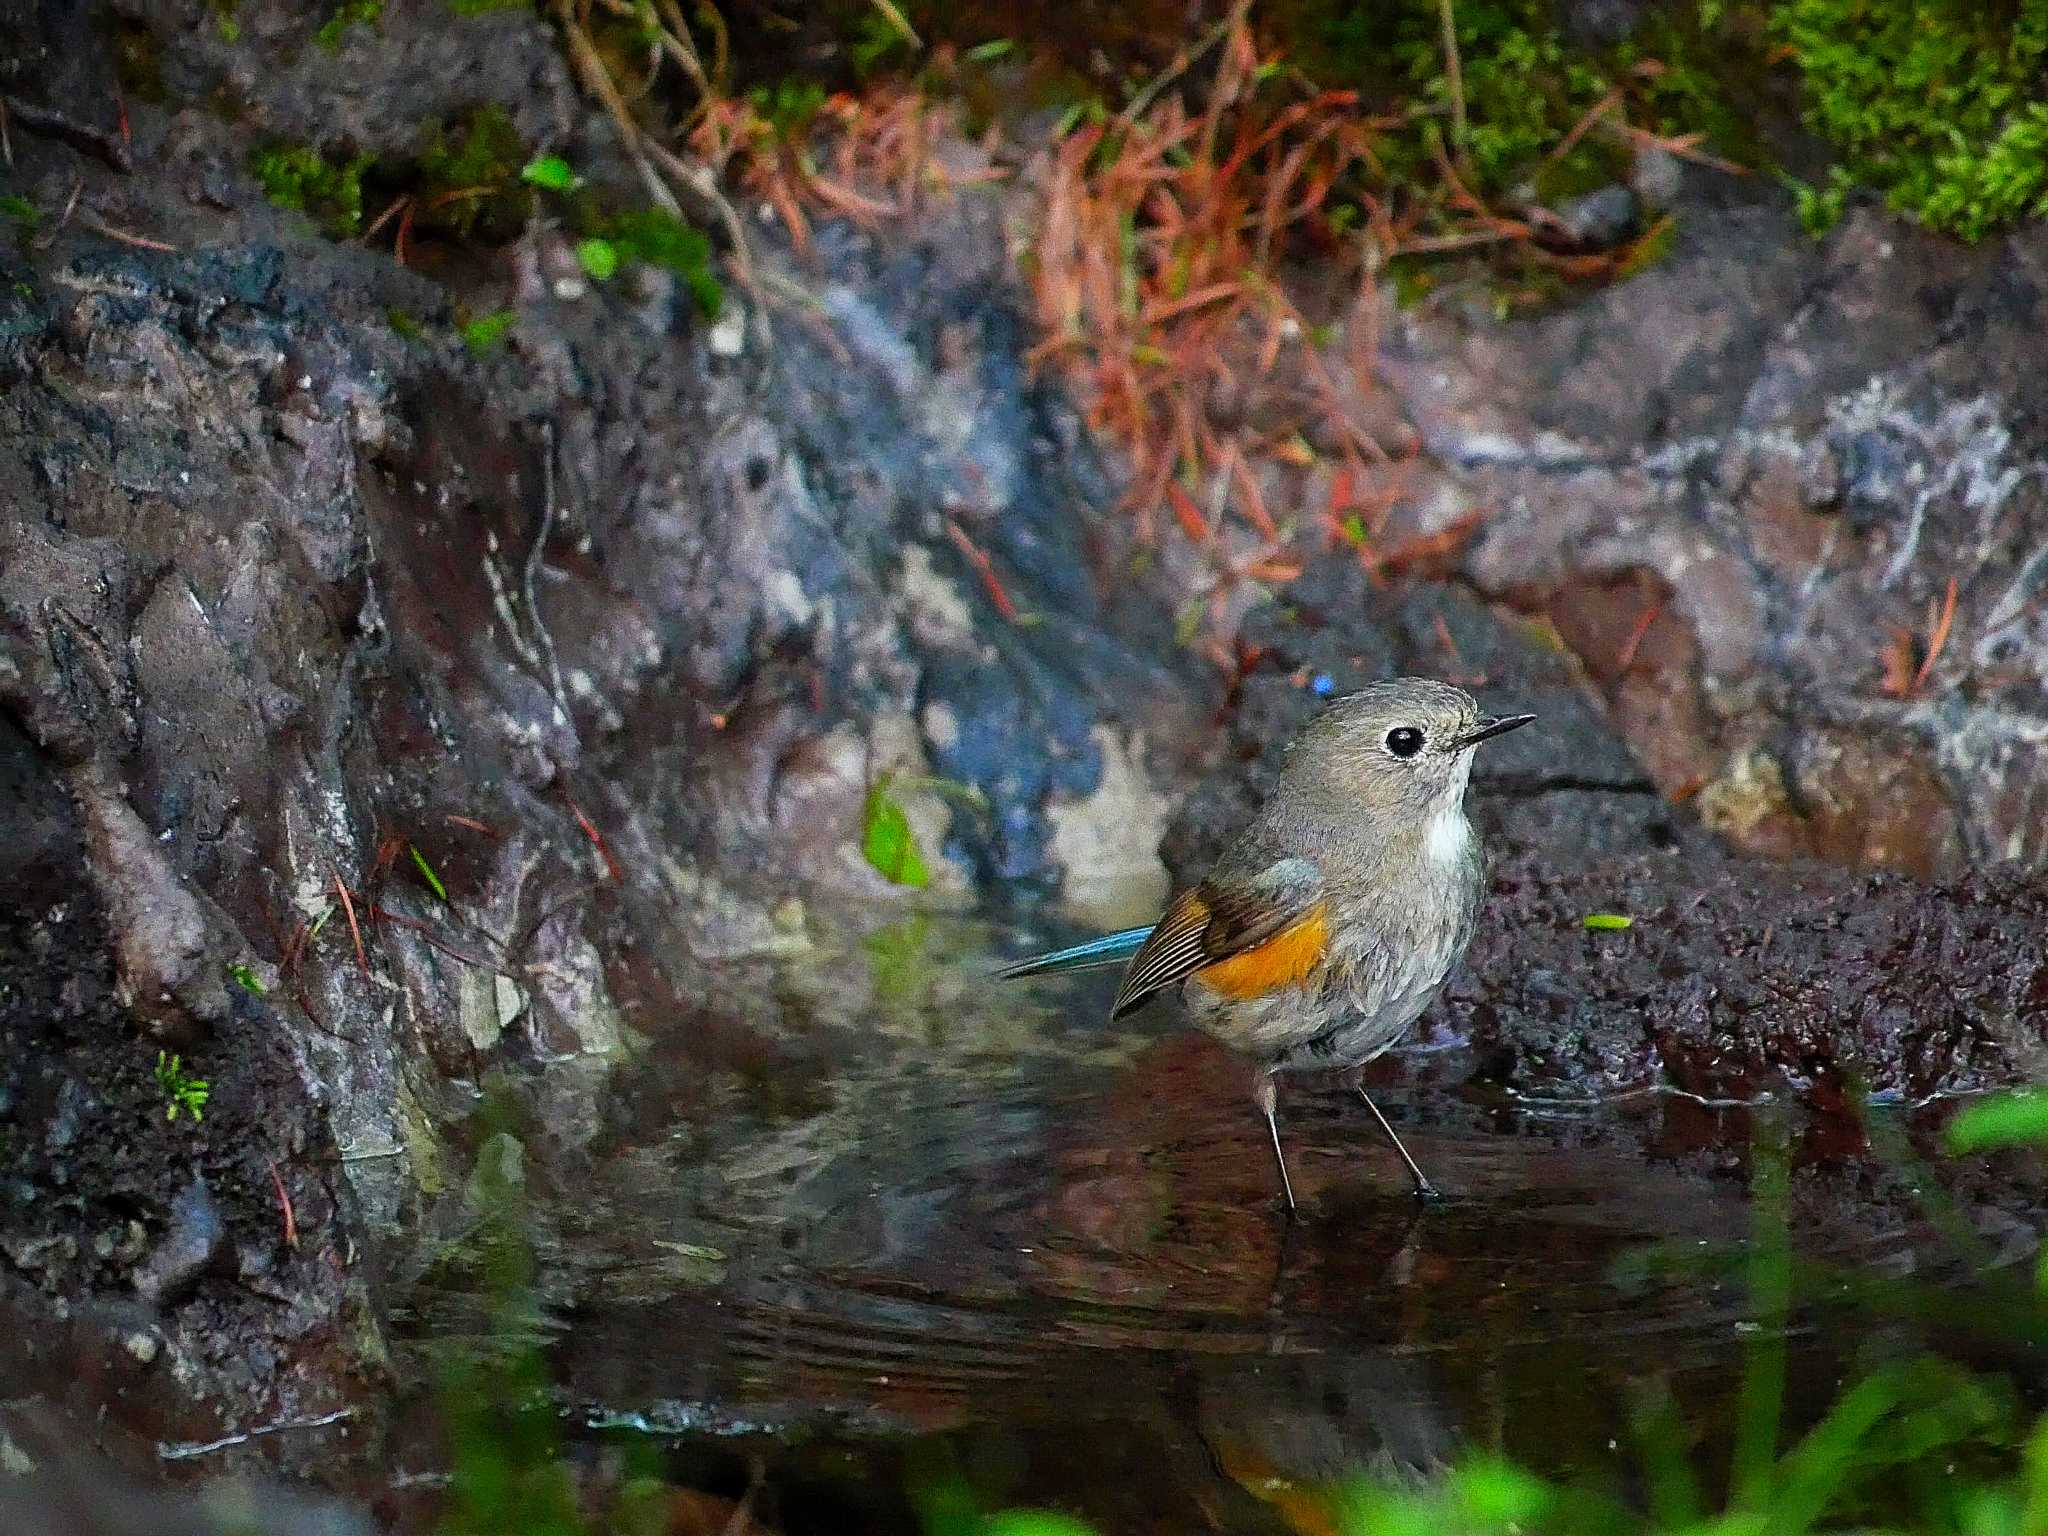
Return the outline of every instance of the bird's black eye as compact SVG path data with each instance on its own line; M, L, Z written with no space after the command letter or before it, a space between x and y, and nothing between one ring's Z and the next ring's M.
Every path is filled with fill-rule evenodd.
M1397 758L1411 758L1419 752L1424 744L1423 732L1413 727L1404 726L1390 730L1385 739L1386 749Z

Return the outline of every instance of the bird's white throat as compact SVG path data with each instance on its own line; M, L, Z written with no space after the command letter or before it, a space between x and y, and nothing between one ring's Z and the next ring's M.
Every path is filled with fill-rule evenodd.
M1446 791L1430 818L1424 840L1424 858L1430 865L1445 869L1455 868L1465 859L1473 833L1462 807L1475 753L1469 749L1461 753Z
M1424 857L1430 864L1444 868L1456 867L1465 857L1473 834L1459 799L1451 799L1441 806L1430 819L1424 842Z

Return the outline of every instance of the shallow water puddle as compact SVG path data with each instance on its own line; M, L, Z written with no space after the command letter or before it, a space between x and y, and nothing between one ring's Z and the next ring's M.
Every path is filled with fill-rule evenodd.
M1705 1258L1740 1248L1752 1219L1741 1183L1645 1157L1667 1107L1643 1097L1625 1111L1652 1124L1602 1141L1602 1110L1561 1123L1503 1111L1492 1135L1442 1111L1434 1090L1392 1090L1381 1099L1451 1204L1421 1210L1363 1107L1331 1083L1302 1082L1283 1095L1283 1126L1304 1216L1287 1221L1241 1066L1160 1011L1114 1029L1100 1024L1112 979L999 995L970 983L980 962L884 1010L857 984L821 1006L804 1039L819 1067L799 1111L757 1115L740 1106L671 1144L623 1138L543 1223L543 1289L555 1306L550 1368L572 1420L599 1440L620 1435L661 1446L671 1476L733 1491L758 1461L792 1530L811 1489L835 1529L900 1528L920 1481L960 1474L988 1501L1058 1503L1116 1529L1146 1528L1160 1511L1233 1528L1289 1515L1293 1495L1375 1469L1428 1466L1466 1445L1502 1448L1547 1471L1629 1476L1629 1403L1645 1380L1665 1382L1712 1424L1735 1386L1746 1327L1742 1287L1682 1261L1645 1280L1622 1272L1648 1247ZM1802 1254L1915 1266L1922 1233L1844 1214L1834 1229L1798 1233ZM1825 1335L1800 1345L1817 1361L1839 1353Z

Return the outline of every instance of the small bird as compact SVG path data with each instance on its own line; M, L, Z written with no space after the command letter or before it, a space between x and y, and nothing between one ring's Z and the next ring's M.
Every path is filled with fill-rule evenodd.
M1485 884L1485 857L1462 804L1478 745L1529 723L1534 715L1486 716L1463 689L1425 678L1380 681L1332 702L1290 746L1272 795L1202 881L1178 895L1155 926L1128 930L1014 963L998 974L1010 978L1129 962L1110 1013L1114 1020L1168 988L1178 988L1195 1024L1256 1064L1255 1102L1268 1123L1287 1207L1296 1206L1275 1115L1278 1074L1319 1069L1346 1074L1408 1167L1419 1198L1438 1195L1362 1085L1362 1067L1394 1044L1421 1014L1470 939Z

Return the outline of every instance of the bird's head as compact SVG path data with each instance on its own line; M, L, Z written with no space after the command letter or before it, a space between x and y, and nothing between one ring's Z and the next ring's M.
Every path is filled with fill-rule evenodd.
M1470 694L1450 684L1423 678L1401 678L1375 683L1334 701L1303 733L1289 753L1284 779L1322 799L1332 793L1367 810L1425 816L1462 796L1476 749L1484 742L1531 722L1533 715L1492 716L1483 713Z

